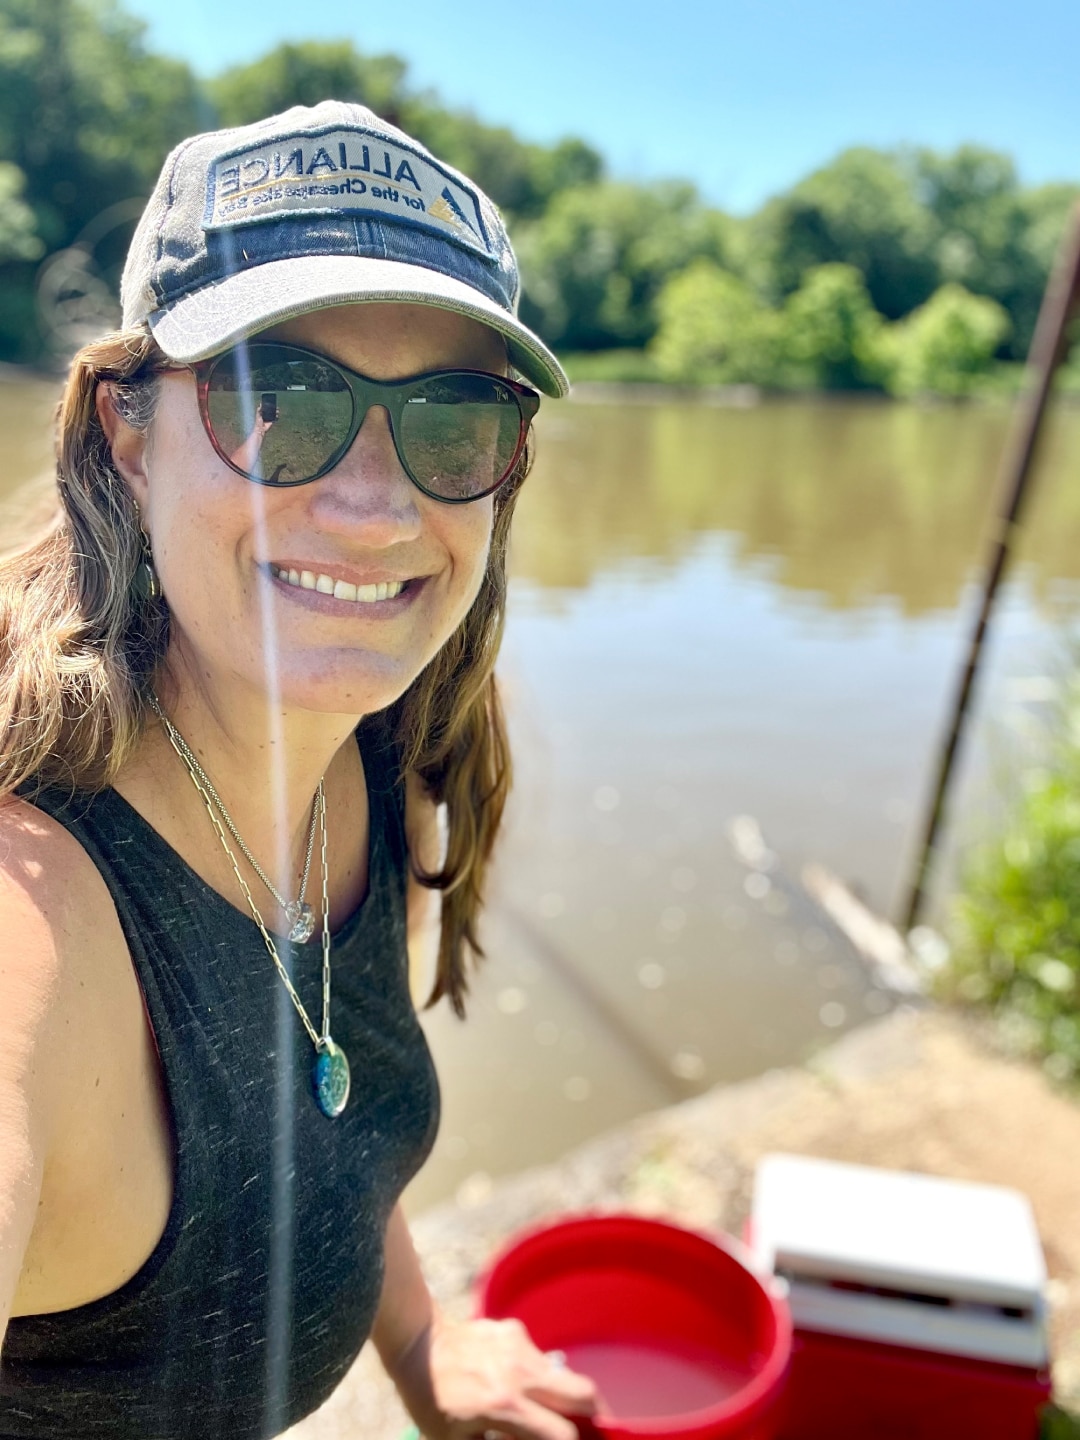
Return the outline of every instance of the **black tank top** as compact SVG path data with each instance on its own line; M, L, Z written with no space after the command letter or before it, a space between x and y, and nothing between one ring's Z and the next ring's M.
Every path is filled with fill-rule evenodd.
M141 985L163 1065L175 1143L175 1192L165 1232L149 1260L119 1291L73 1310L11 1319L0 1360L0 1440L246 1440L276 1435L318 1407L336 1387L369 1335L380 1294L385 1227L393 1204L431 1149L438 1123L438 1081L409 996L405 947L406 851L401 783L390 751L366 723L360 733L370 806L369 886L365 900L333 938L331 1032L352 1063L352 1090L344 1113L331 1121L316 1108L311 1088L313 1048L252 920L207 886L115 790L80 798L42 793L34 801L80 840L110 889ZM316 1028L321 1014L321 944L318 935L305 945L279 948Z

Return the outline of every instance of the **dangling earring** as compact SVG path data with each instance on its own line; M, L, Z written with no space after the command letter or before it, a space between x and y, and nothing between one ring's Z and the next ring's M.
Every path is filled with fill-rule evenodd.
M142 545L142 557L135 574L133 588L140 599L145 602L155 601L161 598L162 590L156 570L154 566L150 538L142 524L140 511L136 502L135 509Z

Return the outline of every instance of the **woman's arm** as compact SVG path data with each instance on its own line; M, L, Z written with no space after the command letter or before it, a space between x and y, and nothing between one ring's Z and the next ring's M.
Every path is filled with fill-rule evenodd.
M54 1097L51 1081L57 1067L48 1063L49 1052L61 1042L57 1033L64 925L51 900L49 878L43 873L42 838L31 807L11 799L0 802L0 1345L6 1331L39 1207Z
M518 1321L448 1322L437 1309L425 1283L400 1204L392 1212L385 1241L385 1277L372 1337L382 1362L423 1435L432 1440L465 1440L489 1428L526 1440L575 1440L577 1430L565 1414L592 1414L596 1407L593 1382L555 1364L535 1347ZM430 993L438 947L440 894L423 886L410 873L407 894L407 917L412 991L418 1004ZM417 776L409 774L406 783L406 831L412 863L425 872L439 869L444 859L437 809Z
M392 1214L386 1238L384 1283L372 1337L384 1367L396 1386L409 1413L427 1440L466 1440L488 1429L526 1440L575 1440L577 1429L565 1415L595 1413L595 1386L586 1378L559 1366L534 1346L518 1320L450 1322L438 1311L426 1286L401 1208L397 1205Z

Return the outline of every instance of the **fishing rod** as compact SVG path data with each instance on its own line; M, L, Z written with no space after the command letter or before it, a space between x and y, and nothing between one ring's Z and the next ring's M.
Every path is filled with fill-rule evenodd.
M981 601L969 643L966 661L954 699L947 737L939 755L934 785L901 924L901 933L906 935L917 925L922 909L950 783L995 602L1018 526L1055 373L1068 351L1068 326L1080 309L1080 203L1071 213L1042 302L1026 365L1024 384L1001 463L999 487L1001 505L984 573Z

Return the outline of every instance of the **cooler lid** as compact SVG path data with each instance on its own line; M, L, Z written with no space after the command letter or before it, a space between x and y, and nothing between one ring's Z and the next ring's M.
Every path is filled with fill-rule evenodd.
M751 1225L752 1249L763 1267L792 1276L878 1287L891 1292L1031 1310L1039 1304L1046 1279L1045 1263L1031 1207L1025 1196L1011 1189L782 1154L764 1156L757 1169Z

